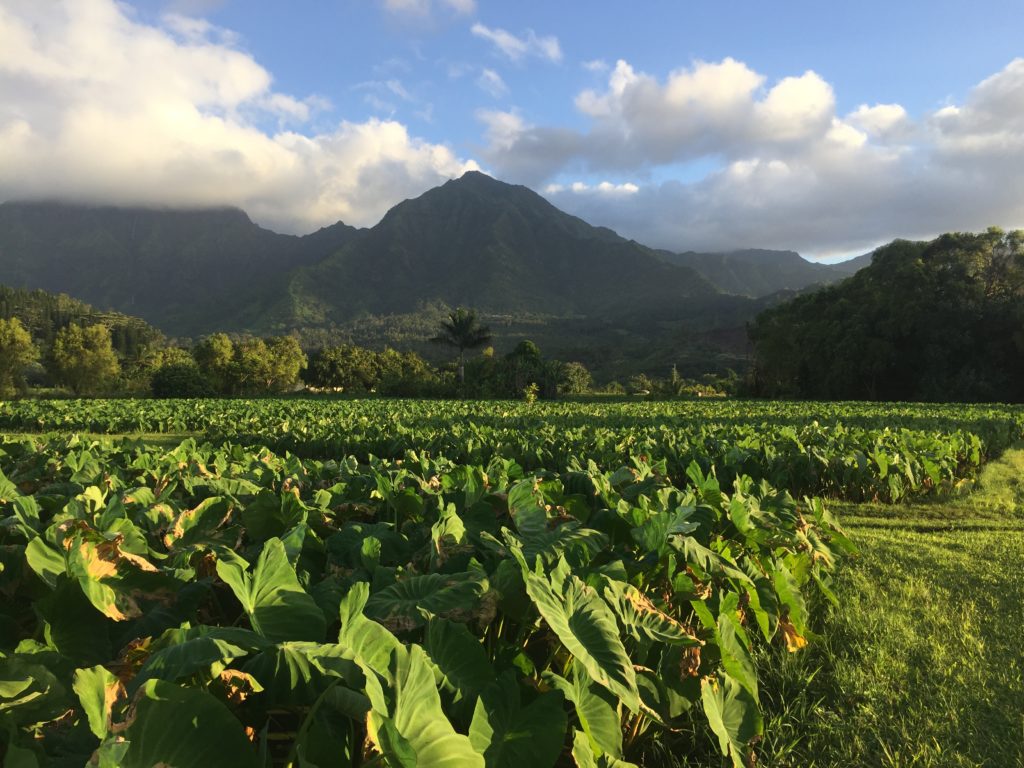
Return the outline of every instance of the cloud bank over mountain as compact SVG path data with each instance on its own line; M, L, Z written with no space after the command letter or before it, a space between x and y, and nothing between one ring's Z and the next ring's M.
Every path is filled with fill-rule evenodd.
M339 84L340 92L359 93L360 104L382 103L380 115L353 117L319 93L287 93L238 33L202 19L204 3L177 3L161 18L145 20L133 6L111 0L5 0L0 7L0 199L65 198L76 201L182 206L238 205L262 224L282 231L305 232L340 219L355 225L372 225L392 205L475 167L539 190L560 207L651 245L676 249L791 248L818 255L858 252L894 237L924 237L944 230L1024 225L1024 59L1015 59L956 100L917 114L891 100L844 109L833 85L812 68L773 79L737 58L692 62L662 75L642 71L627 61L580 56L549 30L496 25L472 0L379 0L382 17L441 15L480 60L445 60L444 69L477 73L474 77L447 79L443 88L466 90L467 114L432 114L415 90L430 84L381 81L427 121L417 130L413 115L385 111L384 100L360 80ZM476 126L476 141L448 142L446 127ZM426 55L415 71L429 71ZM524 77L535 92L522 93Z

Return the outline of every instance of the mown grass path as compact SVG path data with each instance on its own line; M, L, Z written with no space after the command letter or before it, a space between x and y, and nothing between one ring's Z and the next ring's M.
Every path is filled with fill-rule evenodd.
M780 766L891 766L1017 768L1024 766L1024 450L1017 448L986 468L976 492L962 499L916 506L836 505L848 532L860 548L860 558L843 566L836 587L840 607L822 612L821 636L808 653L775 661L763 690L772 691L762 762Z

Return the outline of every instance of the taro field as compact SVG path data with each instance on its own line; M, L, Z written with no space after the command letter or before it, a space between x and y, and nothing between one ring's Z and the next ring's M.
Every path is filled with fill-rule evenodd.
M1024 739L1024 449L1024 410L1009 406L745 402L556 403L271 399L28 401L0 403L0 729L4 767L61 766L515 768L521 766L1020 766Z

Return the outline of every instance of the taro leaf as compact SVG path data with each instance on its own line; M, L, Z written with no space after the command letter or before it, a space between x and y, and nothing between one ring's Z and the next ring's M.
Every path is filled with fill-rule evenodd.
M164 544L169 548L174 547L179 548L208 540L213 532L225 522L231 513L231 504L226 498L215 496L203 500L194 509L182 511L164 537Z
M634 713L639 709L639 698L633 666L626 652L614 614L598 593L570 572L568 565L563 557L548 578L540 570L534 571L524 570L525 588L547 624L578 663L583 665L591 678L611 691Z
M702 681L702 703L711 728L718 737L722 754L731 759L735 768L744 768L751 742L763 733L762 718L757 704L749 692L737 681L725 674L720 674L715 678L707 678Z
M418 768L485 768L484 757L476 752L468 737L456 732L442 710L441 701L429 660L421 647L414 645L394 649L389 667L389 676L393 683L388 692L390 701L389 712L385 713L375 708L368 716L368 736L382 753L389 765L414 766Z
M109 660L113 654L110 633L112 622L100 614L88 600L76 582L61 578L54 592L36 601L36 609L44 621L44 638L48 644L77 664L90 665Z
M369 669L383 676L387 675L390 659L393 651L401 646L401 642L382 625L366 617L363 612L369 596L369 585L364 582L359 582L354 585L342 600L340 606L340 615L341 627L339 635L339 644L350 649L358 662Z
M607 579L604 594L606 600L616 612L624 627L628 629L637 640L643 638L659 643L677 644L687 646L698 646L700 642L689 628L674 618L660 610L637 588L627 583L612 579Z
M69 704L67 692L52 671L28 654L14 654L0 658L0 719L12 724L25 726L45 722L56 718L66 711Z
M262 701L273 708L310 706L321 694L325 686L325 670L301 643L283 643L272 648L267 649L252 657L243 667L243 671L255 678L263 689Z
M543 499L536 487L536 479L528 478L513 485L508 492L508 508L516 525L516 529L522 536L527 537L542 534L547 530L547 513L544 507Z
M623 737L617 699L605 688L592 681L582 666L576 663L573 667L573 678L572 682L552 673L545 673L544 679L555 688L563 693L566 699L572 702L581 725L596 751L615 756L621 756Z
M242 522L249 534L256 540L262 540L281 535L286 531L307 520L307 508L293 493L287 492L279 494L269 490L263 490L245 506L241 513Z
M371 595L366 605L366 614L396 631L421 627L426 621L421 611L437 616L459 620L469 620L487 586L476 575L467 573L447 575L433 573L408 577Z
M122 768L152 768L156 766L172 766L176 768L261 768L262 764L244 733L241 724L220 701L202 689L184 688L162 680L149 680L140 691L135 703L131 724L123 734L130 744L123 758Z
M780 602L788 611L788 617L799 635L805 635L807 628L807 611L805 602L798 585L792 573L783 563L778 563L774 575L774 586Z
M478 695L483 689L494 683L495 675L483 646L465 625L433 617L428 624L424 647L434 663L440 670L448 686L468 698Z
M575 520L563 524L554 529L522 535L522 550L528 562L534 562L539 555L546 563L551 563L564 553L568 553L572 556L579 554L585 563L598 553L608 547L608 535L591 528L584 528Z
M289 564L283 543L277 538L266 541L251 577L240 563L219 558L216 566L218 575L229 585L248 615L254 631L271 641L302 640L322 642L326 631L326 619L313 598L301 588L293 567Z
M80 527L62 543L68 550L69 570L78 580L83 592L96 609L112 620L121 621L140 617L143 612L137 600L173 595L182 583L169 573L162 572L148 560L123 547L124 536L120 534L108 536L87 527Z
M736 593L730 593L729 598L722 600L716 631L716 639L721 653L722 663L726 673L746 688L756 702L758 695L758 684L756 671L750 654L747 636L736 616Z
M209 673L215 665L230 664L234 659L247 655L247 650L223 640L208 636L199 636L163 648L150 655L130 683L131 693L148 679L157 678L173 682L203 672Z
M487 768L518 768L525 765L534 768L547 768L554 765L561 753L567 726L567 719L563 706L563 695L557 691L542 693L526 706L521 706L520 691L514 673L507 672L487 689L478 698L469 732L469 738L476 751L483 754Z
M32 539L25 548L25 557L28 565L50 589L56 588L58 577L67 573L67 564L65 558L59 551L48 545L42 537L37 537Z
M354 759L355 735L353 729L353 720L360 722L364 720L369 709L369 703L363 698L366 705L361 715L351 716L339 711L335 711L327 704L327 700L335 690L343 694L359 695L340 686L334 686L322 695L323 704L312 712L295 739L295 748L299 768L332 768L339 765L351 765Z
M596 755L588 738L583 732L576 730L574 734L574 739L572 751L572 757L577 768L640 768L634 764L607 754Z
M92 668L76 670L72 686L79 699L88 719L90 729L96 737L103 741L110 733L113 707L119 699L125 695L125 690L119 679L105 668L98 665Z
M40 519L40 507L32 496L21 496L13 500L12 505L17 523L14 527L28 542L37 537L43 528Z

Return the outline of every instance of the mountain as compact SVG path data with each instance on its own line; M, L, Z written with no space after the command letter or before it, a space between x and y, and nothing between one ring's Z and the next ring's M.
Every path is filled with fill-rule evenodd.
M833 283L843 279L870 263L870 255L832 265L808 261L793 251L748 249L728 252L714 253L658 251L658 255L666 262L694 269L723 292L757 298L785 291L799 291L813 286Z
M844 277L852 275L861 270L871 265L873 260L874 251L840 262L829 265L834 271Z
M743 326L762 309L811 284L837 279L827 266L811 264L792 252L746 251L727 254L670 254L652 249L563 212L526 187L507 184L475 171L394 206L374 228L361 230L339 223L302 237L277 234L254 224L243 211L229 208L194 210L89 206L50 202L0 204L0 284L68 293L95 306L139 316L170 335L195 337L218 330L271 334L298 331L307 347L349 341L375 347L413 348L438 360L443 351L426 343L444 312L455 306L474 306L494 331L499 353L524 338L534 339L549 355L581 360L609 378L644 369L664 376L675 362L684 374L742 366L748 353Z
M9 202L0 204L0 281L8 285L68 293L90 304L136 314L169 333L194 336L218 328L238 330L258 322L264 308L276 298L287 275L295 268L313 262L360 235L360 231L340 223L305 237L281 235L259 227L241 210L228 208L190 210L71 205L53 202L31 203Z
M363 314L405 313L425 301L471 306L486 313L564 317L598 317L679 302L691 297L717 295L717 289L691 268L667 264L651 249L566 214L526 187L509 185L478 172L472 172L393 207L375 227L318 264L298 269L291 282L289 296L277 319L301 325L340 323Z

